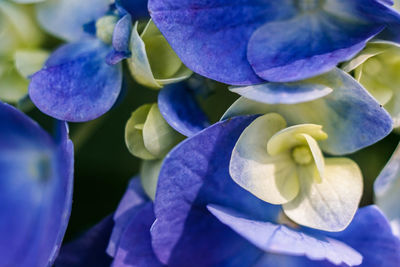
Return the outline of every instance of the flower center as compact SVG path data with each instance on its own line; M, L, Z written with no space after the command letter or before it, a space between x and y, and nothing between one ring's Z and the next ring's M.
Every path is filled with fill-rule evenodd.
M306 165L312 162L313 158L312 154L309 147L304 145L303 145L295 147L292 151L292 157L295 162L300 165Z
M112 43L112 39L113 33L115 26L118 21L117 17L112 15L108 15L102 17L96 21L96 36L105 43L107 44L111 44Z
M296 4L300 11L307 12L313 11L320 8L325 2L325 0L297 0L296 3Z

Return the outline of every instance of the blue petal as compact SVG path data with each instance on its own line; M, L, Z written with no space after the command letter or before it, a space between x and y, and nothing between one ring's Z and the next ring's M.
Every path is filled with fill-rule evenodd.
M172 262L176 264L189 260L203 266L221 263L229 259L233 261L249 260L258 255L257 250L227 227L217 221L206 209L207 204L212 203L229 207L234 207L241 211L251 213L255 218L270 219L275 219L279 210L277 206L273 206L258 199L234 183L229 174L229 164L231 152L241 133L255 117L245 116L235 118L213 125L181 143L171 151L165 159L159 177L155 201L155 213L157 219L151 230L153 247L158 258L165 264Z
M122 75L121 65L109 66L105 61L106 55L110 49L99 41L92 40L83 42L64 45L53 53L45 64L45 68L33 75L29 87L29 95L36 106L43 112L57 119L76 122L86 121L94 119L102 115L112 107L121 91Z
M61 247L60 253L55 262L55 266L60 267L68 267L72 266L77 267L85 267L89 266L104 267L109 267L113 259L105 253L106 248L114 223L111 214L89 230L81 237Z
M249 114L264 114L272 112L278 113L284 117L289 125L293 125L305 123L310 123L322 125L324 130L328 135L328 139L320 142L322 149L326 152L337 155L348 154L375 143L389 134L392 129L392 120L390 116L368 92L357 82L349 75L338 69L335 70L338 82L344 85L338 87L330 94L322 98L309 102L290 105L279 104L273 105L265 104L241 98L233 104L223 116L224 119L238 115Z
M112 41L113 50L108 55L106 60L108 64L113 65L130 56L130 50L129 46L130 40L130 36L132 29L132 24L131 17L128 13L120 19L115 26L113 34Z
M117 248L118 247L123 234L128 226L130 222L135 215L149 200L142 188L140 183L140 179L136 177L131 180L129 184L128 188L118 206L113 218L115 223L107 249L107 253L111 256L115 256Z
M158 97L158 106L161 113L170 126L180 133L186 136L191 136L209 126L209 120L201 109L196 101L193 93L181 83L182 84L175 84L164 87L161 91Z
M325 11L321 10L314 13L302 14L290 20L267 23L255 31L250 40L247 53L249 61L257 75L266 80L276 82L284 82L300 80L318 75L333 69L338 63L349 59L356 55L365 45L367 41L383 29L383 25L379 24L366 24L365 21L358 21L351 17L347 19L335 14Z
M247 43L251 35L256 29L267 21L276 20L290 16L296 11L290 6L291 0L272 1L252 0L245 1L236 0L201 1L197 0L149 0L149 7L150 13L155 23L185 65L192 70L211 79L230 84L241 85L257 83L261 82L252 69L246 58Z
M244 87L230 87L231 91L252 100L265 103L274 104L294 104L314 100L324 96L332 92L332 88L329 83L333 76L328 74L319 76L322 80L307 80L299 82L287 83L267 83L256 85L252 85Z
M149 17L149 13L147 8L147 4L148 0L117 0L117 3L123 7L123 8L129 12L133 19L134 20L142 19L145 18Z
M130 221L122 236L113 262L113 266L118 267L129 267L133 266L138 267L154 267L163 266L158 260L155 255L152 248L151 243L150 228L155 219L153 209L153 203L148 202L138 210L136 214L130 218Z
M73 145L67 136L65 124L59 124L61 139L56 142L34 122L25 115L9 105L0 102L0 171L1 175L0 190L0 200L1 204L0 215L0 248L2 264L9 266L46 266L51 264L58 253L67 225L70 213L72 197L73 169Z
M87 0L83 1L79 0L52 0L36 5L37 17L39 22L43 29L44 29L50 33L67 41L77 41L83 38L90 37L84 30L83 26L101 17L108 11L109 5L109 0Z
M327 238L322 235L312 235L296 230L290 228L286 226L263 221L254 220L250 218L246 218L242 215L236 212L214 205L209 205L208 208L221 222L227 225L259 248L266 252L280 254L303 256L307 256L310 260L328 260L334 264L338 265L343 263L351 266L360 264L362 260L362 256L351 247L335 239Z
M367 206L359 210L351 223L344 231L337 233L331 233L325 232L326 235L341 240L355 249L363 255L363 266L379 266L396 267L400 261L400 240L395 236L393 234L388 221L379 209L375 206Z

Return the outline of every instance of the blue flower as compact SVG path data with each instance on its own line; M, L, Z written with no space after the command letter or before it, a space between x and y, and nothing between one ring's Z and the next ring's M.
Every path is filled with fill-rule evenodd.
M365 266L395 266L400 259L400 241L394 236L384 215L374 206L364 207L357 212L353 221L344 231L334 233L314 230L296 225L285 217L278 206L271 205L258 199L234 183L229 174L229 164L231 152L242 131L254 120L254 116L237 117L215 124L186 140L171 151L164 161L159 178L156 196L153 204L143 192L138 183L138 178L132 181L114 216L115 225L107 253L113 256L115 266L289 266L332 266L340 264L354 266L361 264Z
M38 18L45 29L71 42L62 46L54 52L46 62L43 69L33 75L29 87L29 95L36 106L45 113L58 119L76 122L92 120L102 115L112 107L120 94L122 83L122 66L119 62L130 55L129 44L132 25L131 16L119 5L108 7L103 0L88 1L82 6L80 1L49 1L38 6ZM89 32L92 25L94 29L92 34L85 32L84 27Z
M11 106L0 102L0 171L1 175L0 200L1 204L0 215L0 249L2 266L28 266L33 267L50 266L57 255L66 229L71 209L73 181L73 143L69 140L67 125L62 122L58 122L58 135L56 139L52 138L32 120L22 113Z
M279 82L297 81L324 73L334 68L337 64L354 56L364 47L367 41L386 29L390 30L392 25L399 25L400 15L388 6L388 2L373 0L297 0L268 1L258 0L229 0L210 1L188 0L149 0L150 14L156 24L186 66L202 75L228 84L241 85L256 84L264 81Z

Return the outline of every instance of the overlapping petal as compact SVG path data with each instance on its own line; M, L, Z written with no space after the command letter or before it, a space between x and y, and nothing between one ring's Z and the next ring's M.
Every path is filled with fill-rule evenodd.
M262 201L253 196L233 182L229 175L229 161L231 152L240 134L255 117L251 116L234 118L214 125L181 143L169 153L162 166L159 178L155 201L155 208L156 220L151 230L153 248L157 256L164 264L177 265L191 262L201 266L217 264L232 264L236 262L237 266L253 262L259 255L258 250L216 220L206 209L207 204L212 203L252 213L255 217L265 219L273 219L277 216L278 208ZM206 253L207 257L202 256Z
M311 234L303 232L299 228L298 230L290 228L284 225L276 224L273 222L258 221L245 216L232 210L217 206L209 205L208 208L221 222L227 225L266 253L271 253L282 254L286 256L305 256L312 260L327 260L336 265L342 264L347 264L351 266L358 265L362 262L362 255L348 245L340 241L326 237L320 234ZM264 257L268 257L269 254Z
M158 97L158 105L161 113L170 126L180 133L189 137L209 126L210 124L208 119L198 104L195 99L194 93L184 86L181 82L180 84L169 85L162 89Z
M0 210L0 231L1 235L0 246L2 261L5 265L16 266L44 266L51 265L58 253L67 225L71 208L73 175L73 143L68 139L67 127L65 123L59 123L58 127L59 133L58 137L55 141L35 123L25 115L9 105L0 103L0 150L1 190L0 199L2 208Z
M92 40L75 43L67 44L61 47L52 54L45 64L45 68L33 75L29 88L29 94L32 100L41 111L53 117L63 120L76 122L92 120L102 115L110 109L116 101L121 90L122 76L121 65L110 66L105 61L106 56L110 49L100 41Z
M89 34L84 31L84 25L92 22L104 15L107 11L109 7L109 0L87 0L83 1L77 0L53 0L41 3L36 6L37 16L39 22L43 29L44 29L50 33L67 41L77 41L90 36Z
M336 69L337 74L341 82L347 86L338 88L328 95L322 98L309 102L290 105L270 105L246 99L242 97L237 100L227 111L224 115L223 119L229 118L237 115L250 114L264 114L272 112L276 112L283 116L289 125L307 123L311 123L321 125L330 138L320 143L322 150L332 154L348 154L370 145L380 140L390 133L392 129L392 120L390 116L363 87L347 74L340 70Z

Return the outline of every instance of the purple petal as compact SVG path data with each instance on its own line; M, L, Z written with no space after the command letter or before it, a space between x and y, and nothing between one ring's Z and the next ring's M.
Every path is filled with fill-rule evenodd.
M36 5L37 17L40 24L45 30L54 35L68 41L78 41L89 36L84 30L84 25L97 19L106 14L109 7L109 0L59 0L55 1L48 1Z
M210 124L208 119L196 101L193 93L182 84L173 84L163 88L159 94L158 99L158 106L161 113L170 126L180 133L189 137L209 126Z
M247 57L250 63L258 76L266 80L274 82L284 82L300 80L318 75L326 72L334 68L338 63L349 59L357 54L365 45L367 41L383 29L383 25L379 24L367 24L363 21L351 20L345 20L338 16L322 10L314 13L303 14L289 20L267 23L255 31L249 42Z
M255 220L245 217L237 212L213 205L209 205L208 208L221 222L227 225L259 248L266 252L297 256L305 256L312 260L328 260L334 264L338 265L343 263L351 266L360 264L362 260L362 256L352 248L344 243L334 239L325 237L322 235L312 235L296 230L290 228L286 226L268 222Z
M60 254L55 262L55 266L60 267L68 267L72 266L77 267L85 267L89 266L104 267L110 266L112 259L111 257L107 255L105 251L108 243L112 228L114 224L111 215L110 215L97 224L78 239L61 247Z
M136 177L131 180L129 184L128 188L118 206L113 218L115 223L107 249L107 253L111 256L115 256L117 248L121 239L122 234L124 233L130 222L135 215L149 200L142 188L140 183L140 179Z
M251 116L244 116L235 118L215 124L186 140L173 149L165 159L160 173L155 201L155 213L157 219L152 228L152 240L155 253L163 263L175 263L187 260L197 263L201 266L220 263L228 259L240 261L242 256L251 258L257 254L254 248L228 228L217 221L206 209L206 205L210 203L236 208L241 211L251 213L254 217L264 219L276 219L278 208L258 199L234 183L229 174L229 163L232 150L241 133L255 117Z
M238 0L221 0L215 1L189 0L149 0L149 6L150 14L157 26L186 66L192 70L206 77L225 83L239 85L260 83L261 79L257 77L247 60L246 53L248 40L253 32L267 21L289 17L295 12L293 8L286 8L292 2L288 0L274 1L250 0L246 1Z
M109 66L105 61L106 55L110 49L99 41L92 40L83 42L64 45L53 53L48 60L42 70L33 75L29 88L29 95L36 106L43 112L53 117L63 120L77 122L92 120L102 115L112 107L118 97L121 89L122 79L121 65Z
M66 124L59 122L60 139L56 142L34 122L25 115L9 105L0 102L0 171L1 175L0 198L1 205L0 214L0 248L2 263L6 266L44 266L51 265L58 253L67 225L70 213L72 197L73 171L73 144L68 138Z
M143 19L143 18L147 18L149 17L149 13L147 7L147 0L117 0L117 3L123 7L124 9L128 11L134 20Z
M132 24L131 17L128 13L120 19L115 26L113 34L112 41L113 50L107 55L106 62L111 65L115 65L122 60L130 56L130 50L129 46L130 40L130 36L132 29Z
M155 255L152 248L151 243L150 228L155 219L153 209L153 204L149 201L138 210L136 214L130 218L130 221L121 238L113 263L112 267L154 267L163 266L158 260Z
M363 266L375 266L396 267L400 261L400 240L395 236L393 234L389 223L381 211L375 206L367 206L359 210L351 223L344 231L337 233L325 233L327 235L342 241L354 248L363 255Z

